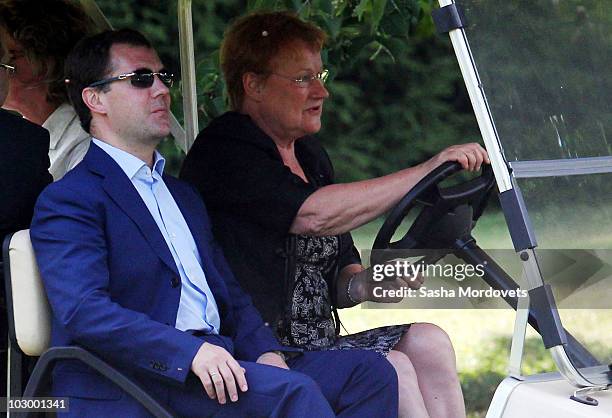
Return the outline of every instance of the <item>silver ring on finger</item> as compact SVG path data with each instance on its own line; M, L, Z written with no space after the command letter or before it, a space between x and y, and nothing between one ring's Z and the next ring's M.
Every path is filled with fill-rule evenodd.
M213 370L209 370L209 372L208 372L211 377L213 377L219 375L219 373L217 371Z

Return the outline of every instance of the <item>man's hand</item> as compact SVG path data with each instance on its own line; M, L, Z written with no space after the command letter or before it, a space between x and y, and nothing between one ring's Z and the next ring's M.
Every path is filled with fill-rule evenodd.
M259 357L256 362L262 364L273 366L286 369L290 369L286 363L282 357L276 353L272 352L266 352Z
M200 379L208 396L212 399L217 398L220 404L226 404L226 390L232 402L236 402L238 399L237 385L242 392L246 392L248 388L245 375L245 371L231 355L231 354L221 347L205 342L198 351L192 362L191 369Z

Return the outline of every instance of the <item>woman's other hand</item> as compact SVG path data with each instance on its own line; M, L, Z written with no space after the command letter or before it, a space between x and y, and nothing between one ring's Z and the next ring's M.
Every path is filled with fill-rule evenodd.
M436 168L447 161L458 161L464 169L470 171L478 171L483 163L489 164L490 162L487 152L479 143L469 143L465 144L455 145L446 148L425 163L430 166L430 171Z
M367 290L368 288L367 300L370 301L380 303L396 303L401 301L409 289L419 289L423 284L424 280L424 276L419 273L414 274L400 275L386 278L381 281L376 281L371 278L368 281Z
M290 369L282 356L275 352L265 352L257 359L257 363L281 368L286 369Z
M380 303L396 303L402 300L408 289L417 289L421 287L424 281L424 277L420 274L409 276L408 275L400 276L388 277L383 280L373 280L372 268L369 268L355 274L350 287L351 300L361 302L369 301Z

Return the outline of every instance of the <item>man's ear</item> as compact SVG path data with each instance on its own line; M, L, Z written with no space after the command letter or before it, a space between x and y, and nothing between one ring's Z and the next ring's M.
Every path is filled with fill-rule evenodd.
M261 76L256 74L252 72L248 72L243 74L242 78L243 88L245 93L245 97L247 97L256 102L262 101L262 91L264 86L265 80Z
M92 113L107 114L106 107L104 101L101 96L101 90L91 87L86 87L82 92L82 99L85 104L90 110Z

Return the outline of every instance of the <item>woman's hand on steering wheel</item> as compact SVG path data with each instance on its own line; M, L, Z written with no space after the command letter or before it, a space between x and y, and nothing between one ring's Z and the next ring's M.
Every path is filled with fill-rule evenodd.
M478 171L483 163L490 163L488 155L485 149L479 143L469 143L465 144L454 145L446 148L425 163L431 166L429 172L447 161L456 161L461 164L462 168L469 171Z

